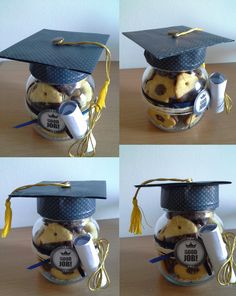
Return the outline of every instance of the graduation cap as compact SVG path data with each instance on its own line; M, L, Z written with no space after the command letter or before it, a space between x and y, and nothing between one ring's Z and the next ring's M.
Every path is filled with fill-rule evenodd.
M6 237L11 228L11 220L12 216L10 199L15 198L37 198L37 210L38 214L45 218L55 220L74 220L87 218L94 214L96 207L96 199L106 199L106 181L72 181L68 182L50 181L24 186L18 188L11 193L6 201L5 226L2 232L2 237Z
M219 205L219 185L224 184L232 184L228 181L210 181L194 182L190 179L166 179L166 180L170 180L179 181L181 182L167 183L148 184L157 181L166 181L163 179L153 179L144 182L140 185L136 185L137 190L133 198L133 209L131 217L130 232L137 234L142 234L141 223L141 218L142 220L141 212L138 205L137 199L138 193L141 188L156 187L161 187L161 207L170 211L193 211L212 210L216 209Z
M198 28L192 28L184 26L173 26L175 27L170 27L158 29L154 29L122 33L127 37L145 49L144 55L147 61L151 66L156 67L162 70L173 71L189 71L197 68L204 63L207 47L222 43L235 41L234 40L215 35L205 32Z
M98 45L105 45L110 35L100 34L76 32L61 31L44 29L0 52L0 57L3 58L30 63L30 71L34 77L44 82L54 84L64 84L77 82L92 73L98 61L104 47ZM71 42L76 42L76 43L83 42L90 43L79 46L58 46ZM63 44L62 40L65 41ZM96 45L91 43L96 43ZM70 44L74 45L78 44Z

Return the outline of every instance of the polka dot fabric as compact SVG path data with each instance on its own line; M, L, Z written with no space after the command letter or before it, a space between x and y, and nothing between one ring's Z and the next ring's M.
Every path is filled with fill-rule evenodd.
M79 198L79 199L64 197L56 198L58 197L51 197L45 198L37 199L37 210L38 214L45 218L56 220L74 220L86 218L91 216L95 213L96 207L96 200L89 198Z
M174 71L178 72L181 71L190 71L195 69L202 65L205 61L206 52L206 48L202 48L200 49L194 50L183 54L162 59L157 59L150 53L146 51L145 52L144 54L147 61L150 65L157 68L161 70Z
M30 71L33 76L37 79L43 82L50 84L60 85L65 84L75 83L87 77L89 75L84 73L80 72L73 71L61 68L50 66L39 64L30 64Z
M192 186L182 187L174 186L167 188L162 188L161 195L161 207L170 210L177 211L196 210L194 211L210 209L212 210L216 209L219 205L219 185L200 186L196 186Z

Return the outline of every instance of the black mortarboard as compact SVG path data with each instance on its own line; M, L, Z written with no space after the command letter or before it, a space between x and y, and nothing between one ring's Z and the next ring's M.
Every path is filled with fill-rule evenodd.
M167 183L155 184L140 185L136 185L137 188L144 187L161 187L161 207L173 211L183 211L187 210L198 211L209 209L207 210L213 210L219 206L219 184L232 184L228 181L205 181L203 182Z
M202 31L194 31L188 34L177 37L174 37L175 33L185 32L191 29L191 28L184 26L176 26L159 29L155 29L122 33L146 50L144 54L148 63L153 66L163 70L174 71L192 70L198 68L205 61L206 49L207 47L226 42L232 42L234 40L215 35Z
M106 199L106 181L73 181L67 182L71 185L68 187L54 186L50 184L59 184L62 182L54 181L40 182L39 184L49 184L49 186L35 186L28 188L15 191L8 196L11 198L18 197L33 198L37 198L37 210L38 214L45 218L57 220L73 220L86 218L94 214L96 207L96 199Z
M72 46L56 46L52 41L59 37L63 38L68 42L79 42L86 41L103 43L105 45L110 35L90 33L73 32L50 30L44 29L0 52L0 57L30 63L30 70L33 76L42 81L49 83L59 84L76 82L84 78L88 75L92 73L98 61L103 49L101 47L92 45Z

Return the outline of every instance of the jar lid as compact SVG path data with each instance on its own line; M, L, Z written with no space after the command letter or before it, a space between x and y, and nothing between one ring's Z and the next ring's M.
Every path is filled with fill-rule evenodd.
M28 188L23 188L23 189L14 191L10 196L11 198L14 197L37 198L37 210L38 214L45 218L56 220L72 220L83 219L89 217L93 215L96 209L96 199L106 199L106 181L73 181L67 182L68 186L58 186L58 184L64 184L63 182L53 181L48 181L46 182L42 182ZM41 187L40 184L45 184ZM57 184L57 186L53 185Z
M96 46L100 44L104 45L108 42L109 35L103 34L80 32L75 32L52 30L44 29L26 38L6 49L0 52L0 57L3 58L25 62L31 64L30 69L32 74L37 78L45 82L59 84L70 83L70 79L90 75L96 67L103 50L102 46ZM73 43L67 46L62 45L58 46L64 40L68 43ZM74 46L74 44L79 42L86 42L91 44L82 44L79 46Z
M127 37L145 49L145 54L146 59L149 64L162 70L173 71L189 71L198 68L205 60L206 48L224 42L231 42L235 40L226 38L206 32L198 28L193 29L185 26L173 26L175 27L170 27L158 29L154 29L122 33Z
M29 67L31 74L37 79L45 83L58 85L75 83L80 81L88 76L88 74L80 72L56 67L47 65L31 63Z
M135 187L161 187L161 207L171 211L191 211L212 210L216 209L219 205L219 184L232 184L228 181L204 181L202 182L173 183L150 184L144 185L138 185Z

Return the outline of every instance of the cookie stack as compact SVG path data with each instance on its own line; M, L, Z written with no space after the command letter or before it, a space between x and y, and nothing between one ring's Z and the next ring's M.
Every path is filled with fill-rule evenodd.
M151 121L154 125L164 130L173 131L183 130L191 127L197 123L201 119L203 112L199 114L194 114L191 105L193 105L194 101L200 92L206 89L207 79L207 73L203 66L192 71L182 72L163 71L153 67L149 67L144 74L142 86L142 91L145 99L148 104L148 114Z
M91 218L79 219L75 221L64 221L56 222L45 218L38 221L35 225L33 229L33 239L32 241L33 249L36 254L38 261L42 262L49 259L50 261L45 263L41 267L41 273L49 280L60 284L82 280L81 279L86 276L82 265L80 261L75 259L74 260L77 264L73 265L73 259L70 268L66 268L66 264L63 268L60 268L51 262L50 258L54 250L58 250L65 249L68 253L68 250L73 254L76 259L78 257L76 253L73 248L74 240L78 236L86 234L90 234L94 242L96 248L97 248L96 241L98 239L99 231L99 227L95 220ZM63 258L74 258L70 256Z
M66 140L71 139L70 133L61 118L59 117L58 110L60 106L63 102L71 100L76 102L81 110L86 121L88 122L89 116L89 107L92 100L94 100L94 92L95 84L91 75L81 80L76 75L75 80L79 80L68 84L64 79L63 84L54 84L59 82L54 80L53 83L46 83L38 79L31 75L28 79L26 93L26 105L32 119L36 119L38 123L33 126L37 132L48 139L55 140ZM52 71L52 67L50 67L50 71Z

